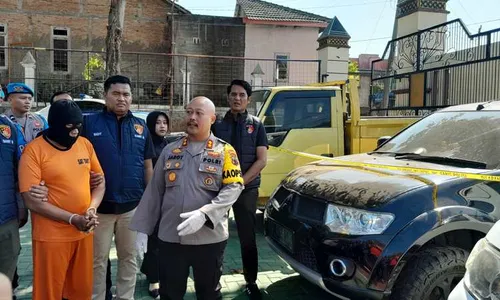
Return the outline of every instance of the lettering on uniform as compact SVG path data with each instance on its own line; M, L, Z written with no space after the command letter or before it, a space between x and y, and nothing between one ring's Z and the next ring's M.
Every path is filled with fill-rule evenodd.
M91 161L87 158L83 159L79 159L77 160L79 165L85 164L89 164L90 162Z
M204 157L203 160L204 163L208 163L217 165L221 165L222 163L223 162L219 159Z
M223 177L224 179L229 178L241 177L241 170L233 169L229 170L225 170L223 173Z
M93 136L101 136L102 134L102 132L95 132L94 131Z
M183 159L183 155L169 155L167 159L170 160L181 160Z

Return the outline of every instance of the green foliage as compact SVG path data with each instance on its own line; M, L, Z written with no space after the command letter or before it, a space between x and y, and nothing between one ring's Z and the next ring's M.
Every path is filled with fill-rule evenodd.
M359 73L358 63L354 61L349 61L348 66L348 77L350 80L355 79L359 80Z
M85 66L85 68L83 74L84 79L88 81L96 78L94 77L105 70L105 62L103 58L100 54L96 53L94 53L89 56L89 59Z

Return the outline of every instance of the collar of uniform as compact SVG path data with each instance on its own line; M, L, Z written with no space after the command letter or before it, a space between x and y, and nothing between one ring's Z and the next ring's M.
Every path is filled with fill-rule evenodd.
M106 115L111 116L115 118L117 118L117 115L112 111L108 111L106 106L105 108L104 106L103 111ZM129 109L127 113L127 114L121 118L127 118L132 116L132 113Z
M213 149L216 138L212 132L211 132L209 137L206 142L205 147L204 149L208 150ZM187 136L182 139L182 143L181 146L186 149L189 143L189 139L188 136Z
M246 110L242 113L233 114L230 110L229 110L224 117L224 120L235 122L239 121L240 122L245 121L248 116L248 111Z
M16 118L12 111L12 109L8 109L4 114L9 120L13 121L15 121ZM30 112L28 112L25 117L31 119L33 119L34 118ZM14 120L13 119L14 117Z

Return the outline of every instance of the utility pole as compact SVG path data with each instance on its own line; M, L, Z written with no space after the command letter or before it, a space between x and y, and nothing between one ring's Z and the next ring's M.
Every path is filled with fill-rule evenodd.
M173 93L174 85L174 65L175 59L174 61L175 45L175 36L174 32L175 26L174 20L175 10L175 1L177 0L171 0L172 4L171 13L171 24L170 28L171 32L171 51L170 70L169 74L170 80L170 115L172 120L173 114L173 101L174 91Z
M108 17L108 21L106 41L106 77L122 73L120 64L121 60L121 45L123 34L124 20L125 14L126 0L111 0L110 8Z

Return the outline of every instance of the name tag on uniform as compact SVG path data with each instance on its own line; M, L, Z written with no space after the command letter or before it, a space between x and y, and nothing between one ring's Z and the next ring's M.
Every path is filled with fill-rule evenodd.
M102 132L95 132L94 131L93 136L101 136L102 134Z
M2 143L5 144L13 144L13 141L11 140L6 140L2 139Z
M134 137L137 138L144 139L144 136L142 135L134 134Z

